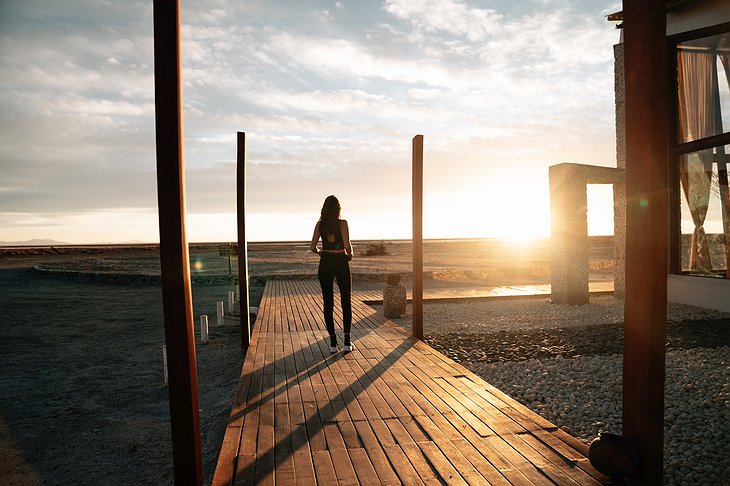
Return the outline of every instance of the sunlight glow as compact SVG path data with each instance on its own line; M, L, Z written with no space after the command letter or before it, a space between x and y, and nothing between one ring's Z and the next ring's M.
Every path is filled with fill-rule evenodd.
M588 235L614 235L613 186L609 184L587 184L587 213Z

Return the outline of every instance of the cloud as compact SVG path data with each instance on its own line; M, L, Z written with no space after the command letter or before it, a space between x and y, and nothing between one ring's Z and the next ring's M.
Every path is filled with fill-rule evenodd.
M463 2L452 0L385 0L384 10L398 18L406 20L418 30L437 33L446 33L465 38L472 42L482 41L489 37L490 33L498 28L502 16L494 10L470 7Z
M206 0L182 5L182 48L184 119L188 210L195 215L233 214L235 202L235 131L246 131L250 209L258 213L295 215L320 206L322 194L341 193L355 214L379 214L408 203L411 136L425 133L430 176L454 191L466 180L489 177L493 166L511 164L544 172L549 163L582 156L610 164L613 159L613 98L612 45L616 40L614 29L602 18L606 3L573 1L493 3L487 8L467 1L387 0L378 5L367 2L315 2ZM3 5L0 35L0 139L3 176L0 209L5 214L55 214L63 221L62 213L99 215L118 209L131 222L129 208L145 208L147 218L156 208L152 15L149 1L119 3L78 0L56 5L32 0ZM38 226L59 229L47 219L25 218ZM204 216L196 216L192 224L203 225Z

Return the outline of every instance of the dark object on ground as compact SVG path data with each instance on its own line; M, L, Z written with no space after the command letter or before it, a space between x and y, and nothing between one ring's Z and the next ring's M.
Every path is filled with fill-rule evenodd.
M379 243L372 243L368 244L366 251L366 256L378 256L387 254L387 250L385 245L384 240Z
M385 318L399 318L405 314L407 301L406 290L405 286L400 281L400 275L396 274L391 274L388 278L387 283L388 283L383 292L383 307Z
M616 434L602 432L590 445L589 450L589 459L594 468L604 474L614 479L628 479L635 475L638 469L640 460L639 453L634 443L627 438Z

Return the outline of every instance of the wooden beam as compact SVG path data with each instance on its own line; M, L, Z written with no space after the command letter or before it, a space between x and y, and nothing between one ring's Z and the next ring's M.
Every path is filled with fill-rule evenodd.
M238 269L240 297L241 341L244 350L248 347L250 342L251 330L249 310L249 279L247 255L247 244L245 228L246 198L246 170L245 147L245 132L237 132L237 215L238 249Z
M413 277L412 290L412 335L418 339L423 339L423 238L422 234L423 192L423 135L416 135L412 141L412 191L413 231L412 243L413 263L412 273Z
M634 441L640 451L641 463L638 481L643 484L662 484L663 468L663 431L667 282L669 174L668 125L668 81L665 0L660 0L624 1L626 132L626 289L624 318L623 403L622 415L623 435Z
M176 484L202 484L202 473L197 376L188 248L185 227L185 192L180 59L180 15L179 0L155 0L153 5L154 31L155 114L156 128L157 182L159 217L161 275L166 347L167 351L174 476Z

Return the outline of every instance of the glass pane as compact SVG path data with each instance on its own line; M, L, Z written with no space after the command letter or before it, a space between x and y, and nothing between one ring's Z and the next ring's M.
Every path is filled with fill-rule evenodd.
M728 271L728 262L730 258L730 191L728 187L728 174L727 169L730 164L730 145L683 155L680 164L681 192L680 196L681 218L680 222L681 238L681 267L683 272L691 274L723 278L730 278Z
M730 131L730 33L720 34L684 42L677 45L677 64L678 142L682 143L704 138Z

